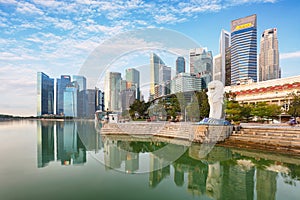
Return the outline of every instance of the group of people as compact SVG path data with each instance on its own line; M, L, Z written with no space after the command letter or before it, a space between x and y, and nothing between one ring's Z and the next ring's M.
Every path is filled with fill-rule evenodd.
M289 125L294 126L298 124L300 124L300 118L298 117L294 118L294 117L290 119L288 123Z

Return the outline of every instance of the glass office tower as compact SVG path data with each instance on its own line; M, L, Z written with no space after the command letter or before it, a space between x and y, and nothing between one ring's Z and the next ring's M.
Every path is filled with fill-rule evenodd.
M54 79L51 78L47 75L42 72L38 72L37 75L37 116L41 116L47 114L54 114Z
M71 77L68 75L61 75L61 78L56 80L56 113L57 115L61 115L64 114L64 108L63 110L64 101L63 103L64 97L63 98L64 91L67 85L71 83Z
M183 73L185 73L185 61L184 57L181 57L181 56L177 58L176 61L176 74Z
M117 72L107 72L105 78L105 97L104 95L105 101L105 107L110 111L119 111L120 109L120 103L119 105L121 86L121 82L122 78L121 77L121 73Z
M150 85L150 95L154 95L155 93L155 85L158 85L159 83L159 68L161 65L165 65L165 64L159 56L154 53L151 53L150 56L150 77L151 75L150 80L151 80Z
M213 71L213 61L212 52L207 50L206 48L194 48L196 49L191 49L189 53L190 63L190 72L191 74L195 74L197 77L201 77L202 81L202 88L207 88L207 84L212 81Z
M83 76L78 75L74 75L72 76L73 80L72 81L77 83L78 88L77 105L78 106L77 110L77 114L79 118L84 118L88 116L88 104L86 88L86 78Z
M136 92L136 96L135 98L139 100L140 100L140 72L137 70L133 68L128 68L130 69L126 69L126 80L129 87L133 89L135 86Z
M255 83L257 80L257 22L256 15L252 15L250 16L234 20L231 23L231 82L232 85L236 85L245 80L250 80L252 79Z
M63 97L64 97L64 115L70 117L78 117L77 106L78 92L78 88L74 85L68 85L65 89Z

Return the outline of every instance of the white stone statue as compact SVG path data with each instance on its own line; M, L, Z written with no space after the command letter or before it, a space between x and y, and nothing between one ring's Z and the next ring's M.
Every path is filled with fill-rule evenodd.
M210 104L210 109L209 118L220 119L221 119L223 111L223 107L224 87L223 83L220 81L217 80L213 81L208 84L208 93L207 91L209 106Z

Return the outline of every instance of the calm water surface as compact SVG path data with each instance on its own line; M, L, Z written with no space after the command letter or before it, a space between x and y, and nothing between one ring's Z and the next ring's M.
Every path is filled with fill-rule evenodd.
M203 154L203 146L196 144L160 141L149 138L117 137L100 135L101 130L92 122L53 122L27 121L18 121L0 122L0 200L19 199L104 199L153 200L168 199L172 200L205 199L300 199L300 158L291 156L237 149L232 149L216 146L207 154Z

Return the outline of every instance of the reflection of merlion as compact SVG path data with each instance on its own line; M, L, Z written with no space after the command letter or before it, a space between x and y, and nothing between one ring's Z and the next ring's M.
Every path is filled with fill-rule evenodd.
M223 102L224 88L223 83L217 80L213 81L208 84L208 93L207 91L209 106L210 104L210 109L209 118L220 119L221 119L222 115L223 107Z
M221 199L222 181L222 169L220 163L221 162L216 162L212 164L209 164L208 167L208 174L206 182L206 192L208 196L214 199Z

